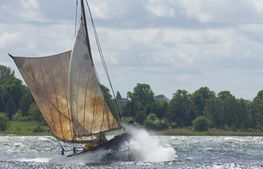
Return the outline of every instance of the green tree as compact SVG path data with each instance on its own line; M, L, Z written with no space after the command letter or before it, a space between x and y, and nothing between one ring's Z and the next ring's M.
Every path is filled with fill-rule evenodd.
M199 116L203 115L203 112L206 104L208 100L215 97L215 93L212 91L207 87L201 87L193 93L191 98L192 98L193 105L191 113L191 120L192 120Z
M222 91L218 94L218 98L222 101L222 108L223 120L225 124L226 129L232 128L234 129L236 128L235 123L236 125L236 119L238 118L237 111L237 102L234 96L228 91Z
M250 117L249 112L251 103L249 103L251 102L243 99L238 99L237 102L237 120L236 118L234 126L239 129L244 129L249 128L250 120L251 120Z
M3 95L7 94L13 98L14 99L16 108L20 107L19 106L19 102L21 98L24 91L25 87L22 83L22 81L14 77L10 76L9 78L5 78L7 79L2 83L0 85L0 93Z
M115 117L118 117L118 112L116 103L114 99L113 99L111 94L110 93L109 89L105 86L101 84L101 89L105 99L111 111Z
M132 104L128 99L128 101L126 105L123 110L123 115L127 117L135 117L132 115L134 115L133 111L134 112Z
M190 117L189 116L192 105L191 98L190 94L185 90L177 90L177 91L173 96L169 104L169 115L171 120L177 124L177 126L182 127L191 125L191 121L189 121Z
M130 101L131 115L134 117L140 112L143 111L148 115L148 113L152 112L151 108L152 108L154 101L154 94L152 90L151 89L150 85L146 84L142 84L138 83L136 87L133 90L133 92L128 92L128 94L127 95Z
M12 69L3 65L0 65L0 84L6 83L4 82L10 78L10 77L14 77L14 71L10 70Z
M19 105L21 113L23 116L27 116L28 114L29 108L30 110L30 106L34 101L34 100L28 88L25 88L25 89L21 98L20 101Z
M16 107L14 99L11 97L9 97L6 103L5 108L5 113L6 111L9 119L10 120L12 120L12 116L14 115L16 111Z
M208 100L205 106L204 111L204 115L212 122L211 126L217 128L223 128L224 124L223 119L223 104L221 100L219 98L215 97L213 98Z
M136 114L135 119L135 121L139 123L139 124L143 124L147 116L145 112L144 111L140 111Z
M156 100L155 100L153 105L152 112L154 112L158 117L159 118L164 118L168 116L168 103L166 101Z
M143 110L145 109L147 105L152 105L154 100L154 94L152 90L151 89L150 85L146 84L142 84L138 83L136 87L133 90L133 92L128 92L128 98L134 103L137 110Z
M249 118L248 123L248 127L251 128L256 129L257 127L256 111L256 110L253 100L250 104L248 113L250 114L248 114Z
M34 101L30 106L29 111L30 112L28 112L32 119L40 123L44 123L45 121L38 107Z
M14 77L14 71L11 71L11 68L7 67L3 65L0 65L0 112L4 112L5 111L6 97L7 93L4 89L3 87L7 80L10 78Z
M256 97L253 100L253 105L255 113L255 115L256 127L263 130L263 90L262 90L258 92Z
M16 112L19 108L19 103L25 89L25 87L22 83L22 81L16 78L13 71L9 68L5 66L1 65L0 66L0 111L4 111L8 113L9 120L10 119L11 119L14 112Z
M199 117L198 117L194 120L193 121L193 130L198 131L207 131L209 127L210 122L209 121L206 117L202 116Z
M0 131L5 131L7 126L7 123L8 119L5 113L0 113Z

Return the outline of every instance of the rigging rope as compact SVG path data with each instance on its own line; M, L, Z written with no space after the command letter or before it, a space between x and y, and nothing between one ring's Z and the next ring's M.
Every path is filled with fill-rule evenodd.
M76 4L75 15L75 36L76 36L77 22L78 8L78 0L76 0Z
M101 47L97 32L95 26L91 11L90 7L89 6L88 1L86 0L86 2L88 9L90 17L91 22L93 29L94 34L97 46L100 56L103 66L105 72L109 83L110 85L111 90L115 101L115 105L116 104L119 117L121 120L122 121L123 121L122 118L120 111L120 110L115 94L112 83L110 79L110 77L106 63L102 50L102 47Z

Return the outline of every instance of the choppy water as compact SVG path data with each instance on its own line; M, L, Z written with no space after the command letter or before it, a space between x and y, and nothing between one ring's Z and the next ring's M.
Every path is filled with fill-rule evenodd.
M113 158L108 158L110 151L103 150L73 158L68 158L60 155L60 148L57 142L53 137L45 136L30 137L26 136L0 136L0 169L10 169L15 168L19 169L36 168L59 168L63 169L98 168L152 168L214 168L218 169L229 168L263 168L263 137L215 137L203 136L199 137L195 136L152 136L146 140L133 140L132 145L141 144L134 147L134 151L141 154L141 157L135 161L128 161L124 158L127 154L127 151L120 152L118 155ZM152 157L154 162L149 162ZM162 145L158 149L158 144ZM70 144L67 148L71 148Z

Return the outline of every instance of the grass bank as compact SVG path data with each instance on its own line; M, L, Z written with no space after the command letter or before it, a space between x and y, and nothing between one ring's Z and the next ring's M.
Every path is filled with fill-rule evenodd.
M48 135L50 135L48 131L48 127L44 125L40 125L38 122L34 121L27 121L23 122L15 121L8 121L6 130L4 131L0 131L0 134L3 135L13 135L30 136Z
M248 131L240 131L242 130L234 131L228 131L220 129L211 129L207 131L202 132L194 131L190 129L186 128L177 128L175 129L171 129L160 131L155 131L154 133L158 135L163 135L180 136L263 136L263 131L254 130Z
M228 131L220 129L211 129L207 131L203 132L200 132L194 131L188 128L174 128L176 129L171 129L159 131L150 131L151 134L158 135L180 136L263 136L263 131L255 130L247 131L240 131L242 130L234 131ZM27 121L23 122L15 121L8 121L7 127L5 131L0 131L0 135L10 135L31 136L50 135L49 131L48 126L44 125L40 125L38 122L34 121Z

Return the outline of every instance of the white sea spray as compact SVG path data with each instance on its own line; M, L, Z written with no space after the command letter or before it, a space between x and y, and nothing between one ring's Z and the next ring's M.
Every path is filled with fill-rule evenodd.
M157 137L151 136L150 135L147 131L141 128L132 127L130 126L126 126L126 127L128 131L132 136L130 140L128 145L130 150L136 156L140 158L142 158L138 160L145 161L153 162L170 161L175 160L176 156L177 157L175 149L171 146L168 142L164 143Z

